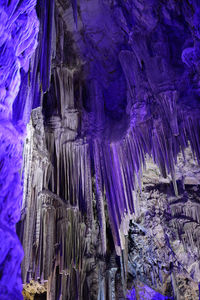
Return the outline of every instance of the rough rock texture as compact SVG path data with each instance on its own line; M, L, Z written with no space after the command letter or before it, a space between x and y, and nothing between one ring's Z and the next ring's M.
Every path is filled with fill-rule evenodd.
M170 176L166 179L162 178L161 174L156 166L151 160L147 161L147 168L142 177L142 189L138 193L138 202L137 213L134 217L130 226L129 237L129 273L136 279L155 289L163 295L174 296L176 295L177 299L199 299L199 289L198 285L200 273L199 258L199 237L200 232L199 219L199 179L200 169L192 156L191 148L187 148L185 152L185 159L179 154L176 170L176 179L178 179L178 185L179 195L175 196L171 188L172 182ZM194 185L193 178L195 174L196 181Z
M29 68L29 61L37 45L38 21L36 14L35 7L36 1L6 1L2 0L0 3L0 239L1 243L0 248L0 299L22 299L21 291L22 287L20 265L23 255L23 251L15 230L15 224L19 221L22 198L22 187L20 173L22 158L24 133L26 123L22 115L18 119L16 116L21 107L13 109L16 97L18 93L22 77ZM31 104L27 102L27 107Z
M31 280L31 281L23 286L23 294L24 300L33 300L35 299L42 300L46 299L46 293L47 289L46 284L42 285L36 281Z
M199 164L200 156L199 105L199 32L200 14L198 1L153 0L149 1L135 0L91 0L58 0L54 1L38 0L37 10L40 21L39 43L33 61L33 67L30 77L32 107L40 106L33 111L28 130L27 143L24 148L24 196L19 234L25 251L25 257L22 265L23 281L35 280L48 281L47 299L125 299L129 280L131 286L135 282L136 292L144 286L144 293L150 293L155 299L156 293L182 300L198 297L199 265L199 232L198 169L189 158L186 163L178 154L190 146L189 156L193 155ZM147 155L151 157L158 168L146 178L141 176L145 167ZM24 76L17 102L21 101L29 76ZM31 107L24 104L28 113ZM24 101L30 98L28 91ZM130 219L132 224L129 232Z

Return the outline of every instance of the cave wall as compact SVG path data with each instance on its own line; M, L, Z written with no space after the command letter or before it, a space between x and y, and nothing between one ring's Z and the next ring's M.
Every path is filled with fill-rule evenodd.
M135 286L131 297L140 297L153 298L198 299L198 244L194 247L194 241L198 241L198 196L190 193L185 186L184 172L177 172L177 163L180 168L179 155L183 153L183 162L189 150L193 162L188 169L199 163L199 33L198 29L199 15L198 2L178 1L57 1L51 6L45 5L48 16L37 8L42 21L38 56L46 72L39 70L42 89L40 107L33 111L24 153L24 196L19 233L26 253L22 266L23 282L33 280L48 281L47 294L49 299L56 299L60 294L62 299L124 299L128 290ZM148 163L147 156L151 157L158 168L155 172L162 180L154 182L152 189L156 190L150 203L151 191L144 179L144 169ZM47 43L49 63L40 56ZM182 258L176 247L176 242L184 253ZM195 206L184 199L195 198ZM187 247L188 243L193 245L190 252ZM156 238L151 232L155 228ZM189 175L189 181L196 176ZM166 185L163 193L163 181ZM153 178L150 172L149 181ZM140 206L144 211L141 215Z
M15 233L15 227L21 208L21 219L17 229L25 254L22 264L22 277L24 283L34 280L42 282L48 280L46 291L49 299L89 299L122 299L135 283L135 292L142 290L151 294L150 288L167 296L182 299L185 286L181 291L181 286L186 280L188 297L198 297L198 243L199 205L198 194L188 188L182 171L177 173L176 167L181 151L184 159L189 146L193 161L199 163L200 154L199 139L199 25L200 19L199 0L167 1L163 0L139 1L55 0L21 1L14 1L3 1L0 5L0 48L0 75L1 158L1 237L6 247L2 248L1 275L0 279L2 299L20 299L20 266L22 250ZM164 190L161 182L156 187L150 207L144 193L152 194L143 177L148 154L157 166L162 178L171 178ZM159 274L161 266L159 260L163 259L162 247L169 249L165 259L169 260L163 268L166 273L166 290ZM158 239L164 242L156 249L157 239L153 239L150 230L156 223L155 232L162 231ZM150 262L155 255L155 267L142 259L149 256L150 239L152 243ZM168 213L152 212L154 207L159 207L162 202ZM138 239L138 227L141 222L148 231L147 235L143 229L139 232L144 238ZM141 247L144 251L141 260L135 264L134 255L141 252ZM27 136L24 144L25 128L33 108L32 117L27 129ZM23 201L21 206L21 178L24 183ZM145 212L140 218L141 202ZM184 255L180 257L177 245L181 248ZM188 177L195 182L197 175ZM134 254L130 245L135 243ZM148 223L149 213L153 221ZM198 179L194 185L198 190ZM155 279L158 273L159 285ZM21 169L23 147L23 165ZM145 291L144 284L149 286ZM168 235L161 234L169 231ZM185 253L190 252L189 258Z
M0 208L0 238L1 242L0 251L0 299L22 299L22 285L20 264L23 257L23 250L16 233L15 225L20 220L20 214L22 198L22 182L20 172L22 162L23 144L27 119L27 115L31 110L31 100L25 103L25 99L16 106L15 100L20 88L20 84L29 68L29 63L32 55L37 45L37 37L39 25L35 9L36 1L6 1L2 0L0 4ZM27 110L23 109L25 105Z

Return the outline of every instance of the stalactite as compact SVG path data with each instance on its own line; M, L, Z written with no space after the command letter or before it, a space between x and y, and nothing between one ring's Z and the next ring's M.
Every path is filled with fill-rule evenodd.
M96 182L97 200L97 207L99 216L99 220L101 228L101 233L102 249L102 253L105 254L106 252L106 224L104 206L104 200L103 185L103 181L101 167L100 163L99 146L98 140L94 141L94 157L95 171L96 179L95 184Z
M77 0L73 0L71 1L72 3L73 13L74 21L76 25L77 28Z
M53 53L52 40L53 25L54 13L54 1L50 1L42 0L40 1L39 1L37 6L38 10L38 16L41 21L40 32L39 41L39 45L37 51L37 55L36 59L38 63L38 66L36 62L35 61L36 67L38 67L39 65L40 80L42 87L43 92L46 92L49 88L50 84L51 72L51 62Z
M32 62L29 76L24 76L23 87L26 88L30 79L32 91L26 89L26 99L35 97L35 105L42 104L43 119L41 109L33 111L33 128L30 123L28 140L33 139L24 149L24 197L22 227L24 248L27 253L22 266L23 272L23 280L35 279L48 280L48 297L53 300L60 293L62 299L82 299L84 287L93 285L87 277L96 256L111 255L106 230L111 228L116 254L120 257L123 292L125 298L127 277L127 238L130 220L135 216L140 215L139 194L142 190L142 175L147 155L151 157L158 166L163 177L171 176L174 188L175 198L179 198L175 166L179 152L183 152L190 142L195 159L200 160L199 119L193 108L186 109L183 102L185 90L174 74L184 73L183 65L179 66L181 58L187 67L193 66L197 50L197 46L188 51L181 51L185 46L181 38L178 52L180 57L172 57L180 69L174 71L169 62L175 51L171 47L172 41L166 37L165 29L171 27L171 7L166 22L158 19L158 8L146 3L147 8L137 1L118 1L117 6L100 2L92 6L73 0L70 7L57 0L54 12L54 2L40 1L37 8L41 23L38 49ZM180 229L182 225L181 216L193 219L194 223L199 222L198 205L170 203L172 225ZM99 289L98 299L104 299L108 293L112 300L115 296L115 284L116 266L111 266L107 273L112 285L108 288L102 274L104 268L97 263ZM151 283L155 288L158 284L157 278L162 276L151 258L147 257L149 269L142 267L143 276L151 273ZM185 241L194 244L195 231L188 231L184 236ZM102 246L94 242L95 223L99 225L97 234ZM70 21L73 16L76 27L80 23L81 30L74 30ZM105 28L109 27L112 33L100 31L105 18ZM29 49L32 44L28 38L20 47L26 45ZM178 23L176 28L180 34L185 27ZM42 120L37 129L36 111ZM98 17L93 22L90 18L94 10ZM23 98L22 90L15 105ZM17 89L15 80L11 78L13 85ZM196 80L191 76L190 83ZM12 63L8 61L5 68ZM145 19L146 13L150 21ZM116 44L112 36L116 36ZM173 14L178 18L174 9Z

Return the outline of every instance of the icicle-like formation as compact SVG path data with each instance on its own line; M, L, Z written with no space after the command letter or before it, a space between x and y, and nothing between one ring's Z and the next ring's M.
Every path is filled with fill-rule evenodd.
M57 96L60 95L60 109L62 114L62 118L64 118L66 111L74 108L74 95L73 76L73 69L72 71L67 68L63 67L61 68L57 68L57 73L59 81L59 85L57 88Z
M28 129L31 131L27 137L27 143L24 150L24 161L25 177L24 184L26 193L25 196L25 212L21 224L22 239L25 251L25 257L22 265L23 281L40 278L43 281L48 279L48 295L49 299L55 299L55 293L59 292L56 288L58 281L61 287L61 294L64 299L82 299L83 285L86 280L86 268L89 268L91 262L87 262L87 256L90 256L91 246L94 242L93 233L97 236L94 231L94 222L93 201L91 160L89 144L81 139L76 139L79 118L77 111L74 107L73 94L68 86L72 84L69 80L73 81L73 77L68 78L67 82L70 84L66 86L63 82L63 73L73 75L66 69L60 71L60 90L64 89L62 94L59 90L61 112L60 116L52 116L45 121L45 129L41 107L32 111L32 126L30 122ZM30 136L34 142L29 141ZM99 254L103 251L98 250Z
M94 143L94 158L96 181L95 180L96 186L97 208L99 221L100 223L101 230L100 231L101 235L102 249L102 253L105 254L106 252L106 224L104 206L104 195L103 180L102 175L101 162L102 160L100 156L99 150L100 145L98 140L95 140Z
M26 190L29 194L29 203L25 200L25 205L28 209L23 221L24 242L28 252L23 267L24 280L32 277L46 280L50 274L50 284L48 288L49 298L55 299L60 291L63 298L81 298L84 283L89 282L77 268L81 260L83 273L93 262L91 242L96 221L100 227L100 248L96 242L96 252L104 255L110 250L106 234L107 212L117 255L121 256L121 280L126 294L127 256L126 234L128 234L129 222L133 215L139 213L137 202L137 191L142 189L141 175L145 164L145 158L147 154L154 159L164 177L171 174L176 196L178 192L175 174L175 166L178 152L184 152L189 140L195 157L200 160L199 121L198 114L192 110L187 110L179 103L184 100L179 96L179 85L169 63L172 53L165 31L170 26L171 7L168 16L169 20L160 24L151 2L143 4L138 1L119 1L119 5L114 6L101 1L96 1L94 6L79 3L79 12L82 31L74 33L70 22L73 18L71 7L62 5L60 1L55 2L59 11L55 18L57 24L52 23L54 2L44 1L44 11L42 7L37 8L42 19L40 43L30 76L37 100L42 94L39 88L46 92L42 101L45 126L40 147L36 120L34 126L34 135L37 146L34 155L30 149L24 151L32 158L32 175L25 174L25 181L29 181ZM182 206L173 209L172 216L182 212L198 221L194 206L187 213ZM185 64L191 56L196 59L197 45L192 54L185 50L182 56ZM77 1L73 0L72 4L75 22L77 23ZM152 285L156 285L156 268L152 267L151 274ZM99 266L98 273L102 288L106 287ZM104 17L106 27L110 28L111 34L104 37ZM56 49L58 54L50 71L51 56L55 54ZM105 292L98 290L99 299L106 297ZM191 230L185 238L192 242ZM56 238L55 235L55 223L59 224ZM92 260L85 266L86 255ZM47 260L55 261L51 266L47 266ZM28 81L28 77L24 76L24 87ZM145 14L152 20L146 23ZM113 12L119 17L113 21ZM28 159L25 159L25 170L28 166ZM183 71L183 67L179 66L178 74ZM75 277L76 288L71 284ZM81 67L80 56L85 61ZM93 8L98 16L94 19ZM181 51L184 45L180 39ZM127 45L122 45L128 37ZM183 95L185 90L180 83ZM46 61L45 56L46 49L48 53ZM49 78L52 82L49 88ZM80 237L80 231L85 240ZM116 26L115 21L121 23ZM31 242L27 238L29 233Z
M73 12L74 21L76 25L77 28L77 0L71 0L72 4Z
M154 122L154 127L152 127L152 122L148 120L148 126L135 127L131 127L124 140L117 142L110 143L98 142L94 142L94 155L96 178L97 182L98 198L102 196L99 187L103 191L105 186L109 216L117 253L120 254L120 249L124 249L124 237L127 233L131 216L135 211L134 204L134 189L135 191L138 183L140 187L140 178L142 170L145 165L145 158L146 154L153 156L154 161L158 165L163 176L166 177L167 174L171 174L173 182L175 194L178 195L175 173L175 165L177 156L180 151L184 152L185 148L188 144L187 140L189 140L194 154L198 161L200 157L199 148L200 139L199 134L199 120L192 118L189 114L184 120L181 110L177 116L178 121L183 127L176 129L181 133L177 136L169 136L169 131L164 127L162 121ZM99 210L101 220L101 207Z
M29 125L30 135L36 143L32 144L27 140L24 153L25 157L24 161L25 167L30 166L24 184L30 192L25 194L26 211L21 222L21 230L23 237L23 243L25 251L25 257L22 265L23 281L40 278L41 281L48 280L48 299L55 300L60 292L62 299L83 299L83 286L86 280L87 270L91 268L90 263L92 255L92 247L96 246L98 234L94 230L93 209L92 202L93 198L92 191L90 157L88 151L88 145L83 143L78 144L70 142L64 143L62 147L55 144L56 142L54 135L50 137L55 140L53 147L49 144L50 149L54 149L53 156L49 156L45 143L45 138L43 130L43 120L40 108L32 112L32 122L33 126ZM50 159L56 158L55 167L59 160L60 167L53 169ZM60 176L66 179L65 186L62 186ZM27 153L32 154L27 160ZM58 149L64 151L65 154L59 152ZM74 166L76 166L76 174L74 171ZM99 256L102 251L99 248ZM59 177L56 176L59 171ZM58 282L60 286L58 290Z
M84 277L72 267L79 259L78 254L71 253L66 240L70 237L70 244L77 249L77 240L76 236L81 229L73 224L75 219L81 218L84 229L84 236L86 240L90 240L90 230L94 221L92 183L92 173L95 179L96 204L100 226L102 230L101 234L102 252L105 253L106 248L104 198L104 190L105 190L111 229L113 234L117 254L121 256L121 262L122 278L124 286L124 294L126 289L126 261L124 253L127 248L124 237L128 231L130 218L135 211L134 204L134 192L140 184L140 178L146 154L152 155L164 176L168 173L174 174L175 158L182 146L183 150L187 139L193 139L194 150L198 142L198 137L187 125L194 126L190 119L182 120L182 115L178 113L178 119L184 122L185 128L182 135L168 139L168 135L161 122L155 123L153 128L151 121L147 121L149 126L131 126L123 141L108 143L98 139L94 140L90 148L88 141L77 138L78 114L73 105L70 109L68 104L71 99L67 93L68 85L65 92L66 96L60 115L52 116L45 121L45 137L42 152L38 147L37 152L42 153L49 157L47 169L43 167L42 176L39 170L34 172L38 178L42 178L41 183L30 185L38 188L32 191L33 203L37 203L37 209L33 207L31 214L27 216L32 227L36 228L35 233L29 236L37 247L36 255L32 249L32 243L26 246L31 254L28 259L28 264L25 270L26 276L50 280L50 285L48 291L50 299L54 299L56 291L56 281L61 279L62 295L69 300L71 295L79 298L82 292ZM76 281L78 288L71 290L72 277L72 276L81 276L81 281ZM55 223L59 223L59 237L57 241L52 233L55 229ZM152 284L157 285L155 280L157 269L153 268L151 273L152 277ZM61 223L61 212L65 215L66 211L74 212L73 218L68 214ZM47 261L53 258L58 257L55 265L47 266ZM49 251L43 252L43 247L57 249L53 253ZM36 224L31 223L34 217L37 213ZM61 268L62 278L58 275L58 268ZM37 118L35 122L36 130L39 123ZM191 234L188 234L188 239L192 242ZM75 228L73 232L77 234L71 235L72 227ZM38 190L44 196L38 197ZM83 246L87 248L83 253L87 253L89 246ZM196 218L194 208L191 213ZM94 170L92 163L91 156L94 160ZM51 231L47 230L50 223ZM99 298L104 296L99 292ZM47 148L45 145L46 138ZM58 251L59 255L55 256Z
M38 3L38 16L41 21L40 31L39 44L36 54L36 58L35 56L36 61L34 62L36 69L39 65L40 80L42 87L43 92L46 92L49 88L50 84L51 72L51 62L53 53L52 40L53 27L54 23L53 21L54 19L54 0L50 1L46 0L39 0Z
M34 238L35 247L34 251L38 252L40 242L41 218L41 214L43 213L42 204L42 199L40 195L38 201L35 201L35 195L39 195L43 189L44 185L44 181L47 177L48 170L51 170L51 165L48 159L48 155L47 150L43 147L43 143L45 139L43 128L43 120L40 107L39 109L34 110L32 114L32 118L27 128L27 132L28 132L24 149L24 196L22 208L22 215L21 219L24 228L21 232L21 237L25 254L24 259L22 263L22 273L24 281L28 280L32 275L28 274L30 266L30 261L32 265L32 257L33 253L32 244ZM36 146L35 141L39 135L40 139ZM33 161L37 162L34 166ZM33 232L33 228L35 228L35 232Z

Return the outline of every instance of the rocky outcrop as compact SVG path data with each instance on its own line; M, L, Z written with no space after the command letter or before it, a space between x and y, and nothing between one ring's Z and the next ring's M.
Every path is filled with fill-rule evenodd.
M138 210L130 226L129 237L129 273L137 280L144 283L163 295L180 299L199 299L199 289L198 285L199 279L199 241L198 236L200 232L199 229L198 211L199 201L199 188L198 183L192 181L195 173L197 182L200 168L192 156L191 148L185 150L185 160L182 155L178 155L178 163L176 169L176 179L179 179L178 184L179 195L176 197L171 189L172 182L170 177L163 179L157 167L152 162L147 160L147 169L144 171L142 181L142 189L138 193Z

